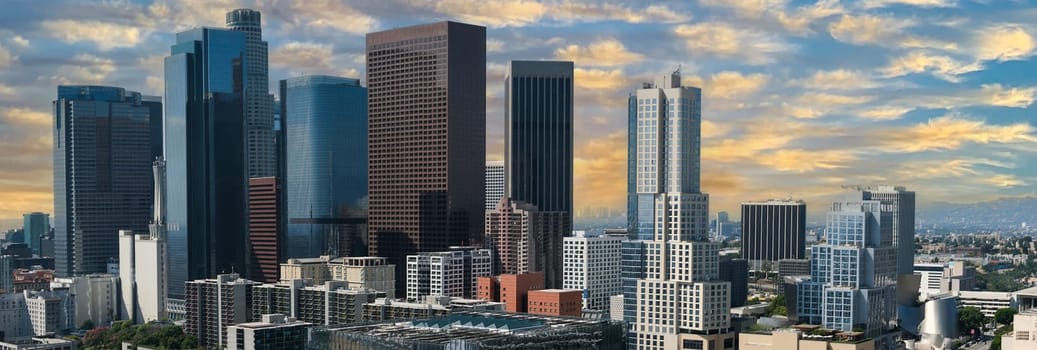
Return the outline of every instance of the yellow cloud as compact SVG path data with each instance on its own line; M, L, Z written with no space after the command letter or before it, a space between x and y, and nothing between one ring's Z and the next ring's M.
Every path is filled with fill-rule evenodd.
M22 217L22 213L37 212L42 212L49 213L53 211L53 191L48 188L44 188L28 190L17 187L10 187L4 186L0 188L0 219L18 219Z
M270 52L269 59L271 65L283 67L298 68L307 70L318 69L325 69L333 68L332 60L333 56L333 46L329 44L323 44L308 42L290 42L282 46L276 48Z
M882 142L882 147L892 152L918 152L932 150L946 150L957 149L968 143L980 144L999 143L1037 143L1037 136L1032 125L1025 123L1020 123L1005 125L992 125L981 121L969 120L953 115L949 115L941 117L934 118L925 123L921 123L909 128L899 128L873 131L874 137Z
M702 0L700 4L711 7L726 8L732 10L737 17L745 19L762 20L773 20L779 24L786 30L794 34L803 35L811 33L810 25L819 20L845 12L838 0L822 0L794 9L788 8L788 0Z
M906 180L919 179L932 179L962 177L973 177L980 175L980 171L975 168L979 165L1003 168L1014 168L1014 164L1006 163L989 159L940 159L938 160L923 160L901 163L896 173L896 177Z
M581 47L577 45L571 45L555 50L555 56L559 59L573 61L575 64L583 66L602 66L606 67L621 66L642 61L645 57L640 54L628 51L620 41L614 38L607 38L591 44L585 47Z
M815 71L813 75L805 79L791 82L792 86L799 86L810 89L823 90L846 90L868 88L874 87L878 84L863 72L841 69L826 71Z
M893 40L897 40L902 34L902 30L913 25L913 21L883 17L872 15L862 15L858 16L850 15L843 15L839 21L832 23L829 27L829 31L833 38L842 41L855 44L878 44L887 43Z
M929 8L940 7L938 8L953 7L956 5L956 1L952 0L866 0L861 3L863 8L873 8L884 7L892 5L906 5Z
M1024 186L1028 185L1028 183L1024 181L1013 175L1007 174L998 174L993 176L987 177L982 177L977 179L984 183L998 187L1009 188Z
M41 23L46 33L58 39L68 43L91 42L104 51L121 47L136 47L149 33L136 26L89 20L46 20Z
M579 208L590 206L621 208L625 206L626 192L626 155L627 148L625 131L620 131L576 145L574 155L574 196L577 202L573 206Z
M630 86L627 79L621 70L618 69L608 70L574 68L574 83L577 88L590 89L602 89L613 90Z
M12 125L15 127L45 127L49 128L52 124L52 117L50 114L30 109L24 108L11 107L3 109L0 115L0 121L3 121L7 125Z
M794 121L778 121L771 118L765 122L755 121L746 122L744 133L737 138L731 137L702 144L702 156L703 162L714 162L727 163L754 159L764 151L780 149L788 145L793 141L808 136L831 136L836 134L840 131L834 129L809 125L805 123Z
M778 171L802 173L822 169L827 169L846 168L848 163L857 158L851 153L846 151L826 150L783 149L759 156L759 162L772 168Z
M988 28L979 32L980 36L977 40L979 44L978 51L978 58L984 60L993 60L1004 61L1025 59L1033 55L1037 49L1037 43L1031 35L1020 27L1016 26L999 26L1001 27Z
M346 2L335 0L290 0L282 2L275 2L268 4L264 16L268 13L275 13L282 16L283 20L294 27L317 27L328 28L352 34L363 34L373 31L379 23L372 17L355 9ZM278 6L285 6L277 10ZM262 6L259 10L265 10Z
M682 82L688 85L701 87L707 99L711 99L716 98L723 99L744 98L762 89L770 80L770 76L765 74L757 73L747 75L740 72L730 71L723 71L712 75L709 79L705 79L695 76L685 77Z
M784 113L790 116L801 119L812 119L820 117L837 110L845 109L845 106L860 104L871 101L875 98L871 96L857 96L841 95L825 93L807 93L796 98L794 103L782 105Z
M891 107L879 107L861 111L857 114L865 119L878 120L895 120L901 118L906 113L910 112L913 108Z
M701 120L701 137L704 139L714 138L724 136L730 132L732 128L729 123L717 123L707 120Z
M525 25L538 21L548 10L547 6L537 1L515 0L449 0L436 2L435 11L454 15L465 21L492 26L519 25Z
M613 4L595 4L569 1L561 2L549 2L526 0L443 0L439 1L425 1L423 6L431 8L437 12L453 16L465 21L494 27L513 26L523 26L541 21L546 18L566 22L584 22L608 20L617 20L633 23L673 23L687 21L689 16L677 12L664 5L653 5L639 9Z
M680 25L675 28L675 34L684 41L689 51L695 54L709 54L722 57L737 57L750 64L759 65L775 62L775 56L793 51L794 47L774 35L720 22L705 22L692 25Z
M915 73L929 73L938 78L952 82L957 82L961 80L958 76L968 73L978 71L983 69L982 63L974 62L963 62L947 56L937 55L931 55L922 51L912 51L906 55L892 60L889 65L879 70L887 77L897 77Z
M985 84L981 86L980 94L986 101L991 106L1023 108L1027 107L1034 103L1035 98L1037 98L1037 87L1023 88L1005 88L998 84Z

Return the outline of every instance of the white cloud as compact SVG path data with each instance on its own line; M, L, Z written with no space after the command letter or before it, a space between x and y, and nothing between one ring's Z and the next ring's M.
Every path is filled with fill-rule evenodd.
M835 69L837 70L820 71L816 71L809 77L804 79L791 81L789 85L819 90L847 90L871 88L878 86L877 82L862 72L843 69Z
M918 73L928 73L938 78L952 82L957 82L961 80L960 76L967 73L978 71L983 69L983 64L976 62L964 62L948 56L930 54L923 51L912 51L906 55L893 59L885 68L880 68L880 72L887 77L896 77Z
M856 113L861 117L872 120L893 120L900 119L905 114L913 110L912 108L891 106L889 107L882 107L867 109Z
M38 76L36 80L45 81L52 85L91 84L104 84L110 74L116 70L116 64L112 59L100 57L89 54L77 54L68 62L51 71L49 75Z
M278 47L271 51L270 56L270 64L276 66L303 69L327 69L332 67L333 51L333 46L326 44L307 42L290 42L282 46Z
M456 17L464 21L493 27L522 26L540 22L546 19L563 22L588 22L616 20L631 23L677 23L689 20L690 16L678 12L664 5L652 5L642 8L634 8L610 3L598 4L576 1L496 0L443 0L439 1L426 1L421 5L440 13Z
M828 17L844 13L844 9L838 0L819 0L811 4L804 5L794 9L790 8L788 0L704 0L700 3L705 6L730 9L736 17L744 19L753 19L752 23L757 25L768 24L763 22L775 23L793 34L802 35L813 33L810 27L813 23Z
M913 21L865 14L857 16L853 15L843 15L839 21L832 23L829 27L829 31L833 38L842 41L858 45L867 44L887 44L901 39L904 29L914 25Z
M574 68L574 83L577 88L590 89L596 89L613 90L630 86L629 81L621 70L618 69L608 70L588 69Z
M771 76L760 73L746 74L734 71L723 71L712 75L707 80L696 76L688 76L683 79L683 84L699 87L701 88L707 99L738 99L747 97L759 91L769 83Z
M928 8L941 8L954 7L958 4L953 0L865 0L861 2L861 6L866 9L884 7L895 5L904 5Z
M486 48L487 52L502 52L503 50L504 44L502 41L493 39L487 39L486 44Z
M757 31L720 22L706 22L692 25L681 25L675 28L675 34L685 41L686 47L694 54L709 54L721 57L738 58L749 64L761 65L775 62L777 56L793 51L795 47L785 42L778 36L768 33Z
M570 45L556 50L555 55L558 59L569 60L580 66L597 66L608 67L621 66L642 61L645 56L627 50L623 43L614 38L606 38L590 44L584 47L577 45Z
M121 47L135 47L148 35L148 31L142 31L140 27L113 23L89 20L46 20L41 23L46 32L50 35L58 39L69 43L88 42L92 43L104 51Z
M1021 60L1033 56L1037 47L1037 43L1029 33L1018 26L997 26L979 31L976 40L978 45L977 50L977 58L981 60L996 60L1000 61Z

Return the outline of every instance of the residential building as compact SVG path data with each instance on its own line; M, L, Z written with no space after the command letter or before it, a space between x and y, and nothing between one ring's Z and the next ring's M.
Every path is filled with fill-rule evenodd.
M485 216L487 246L493 250L495 273L519 274L537 271L552 276L561 274L563 268L562 261L562 236L568 225L568 213L560 211L541 211L534 205L505 197L498 204L497 208L486 211Z
M256 91L248 86L252 79L246 78L249 62L245 34L239 31L211 28L197 28L176 34L176 41L165 60L164 148L167 174L166 188L174 189L166 195L168 265L177 267L168 270L168 302L172 305L183 304L186 282L235 271L246 272L248 241L248 183L249 167L247 155L251 153L246 147L245 93ZM143 228L139 229L124 226L119 228L143 232Z
M810 262L811 274L809 280L797 286L797 313L800 321L834 330L849 331L859 330L869 337L879 337L891 332L895 318L894 309L896 290L896 251L892 245L891 224L891 213L881 210L882 202L875 200L836 202L827 214L826 243L811 246ZM892 346L888 343L879 343L880 349Z
M451 246L482 244L484 225L486 106L486 27L453 22L438 22L366 34L369 130L369 209L368 226L370 255L387 257L397 267L397 276L405 276L407 256L420 252L441 251ZM404 280L397 280L397 290L405 290Z
M279 198L285 194L277 177L249 178L249 211L248 226L249 230L248 271L251 280L269 283L278 281L279 264L281 261L283 246L286 242L283 234L284 230L283 213L281 206L283 201Z
M505 274L499 276L500 296L500 302L504 303L505 311L510 312L527 312L528 302L528 293L533 290L543 289L545 284L543 274L538 272L523 274Z
M76 342L71 340L59 338L25 337L13 338L9 337L0 342L0 350L77 350Z
M623 307L624 303L624 295L620 294L609 297L610 303L610 310L609 319L616 321L624 321L624 313L625 311Z
M119 243L120 249L118 274L120 282L121 298L118 315L119 319L142 323L168 319L167 304L169 273L166 216L166 173L164 161L158 160L153 164L154 186L154 195L153 214L148 234L137 234L129 230L119 230Z
M609 312L610 308L610 302L609 298L622 293L621 264L622 245L624 237L618 236L596 235L583 231L575 231L571 237L565 237L563 244L563 289L582 290L583 309L598 310Z
M874 200L882 202L882 211L892 214L891 223L892 238L893 246L897 250L896 275L909 275L913 274L915 246L915 192L907 191L905 187L897 186L877 186L879 187L862 189L862 200Z
M106 272L108 260L118 256L118 244L116 234L120 229L146 231L152 202L152 185L150 179L152 157L151 148L151 108L143 103L141 94L116 87L98 86L58 86L54 108L53 150L54 158L54 218L56 271L61 277ZM39 250L39 242L30 243L30 249ZM26 237L34 233L26 231Z
M310 75L280 81L280 99L284 129L284 147L286 154L285 178L286 186L287 244L285 251L287 258L304 258L324 255L339 256L367 256L366 224L368 205L368 144L367 89L361 86L359 79L319 75Z
M536 315L582 317L582 290L542 289L528 291L527 313Z
M119 306L121 301L119 297L119 280L118 276L107 274L94 274L76 277L56 278L51 284L51 289L67 289L69 297L74 308L72 327L78 327L88 322L96 326L103 326L110 325L113 321L120 320Z
M238 324L227 327L227 344L226 349L257 350L292 350L305 348L309 339L310 323L299 321L281 314L267 314L262 316L261 321Z
M634 161L634 191L636 225L632 226L633 238L642 239L644 248L643 277L636 280L636 320L632 325L631 347L639 349L692 348L708 350L719 349L719 344L735 337L730 325L730 283L719 279L719 261L720 243L708 241L709 225L708 195L700 192L701 89L681 85L679 70L635 91L630 108L631 125L635 126L630 132L636 141L630 151Z
M41 240L45 237L49 235L50 229L50 215L45 213L33 212L34 213L23 214L23 226L24 238L34 254L41 256Z
M806 243L806 203L802 201L782 200L770 200L761 202L742 202L741 207L741 219L742 235L741 254L743 258L748 260L753 270L775 270L777 261L784 259L804 259Z
M74 304L67 290L60 290L48 291L44 290L36 291L25 290L23 295L25 305L28 311L28 317L31 323L34 336L49 336L64 334L77 326L74 324L75 316Z
M372 289L384 293L390 298L395 298L395 267L387 262L387 258L377 257L348 257L332 258L328 255L317 258L290 259L281 265L281 282L299 279L311 279L315 285L322 285L327 281L344 281L348 289Z
M361 288L349 288L346 281L329 281L316 286L311 280L305 279L285 281L274 284L265 284L254 287L251 304L253 320L257 320L264 314L279 313L299 320L317 325L330 325L354 323L363 321L363 304L374 302L376 299L387 297L384 292Z
M271 177L276 175L277 159L275 148L274 120L273 115L273 96L269 94L268 57L268 43L262 40L262 28L261 13L255 10L242 8L232 10L226 14L226 27L231 30L244 33L244 49L243 75L245 80L243 89L244 115L246 126L246 145L248 173L249 178Z
M253 288L260 283L241 278L235 273L217 275L217 279L210 279L187 281L185 288L186 319L184 325L184 333L197 337L199 345L209 348L221 348L227 345L226 334L226 327L236 324L248 322L253 319L251 313L252 309L249 304L252 300Z
M573 199L573 144L574 126L573 117L574 85L573 81L574 63L566 61L511 61L505 79L505 196L514 200L532 204L544 212L563 212L569 215L559 236L548 238L558 242L572 231ZM546 285L551 288L560 288L562 284L561 262L552 259L561 259L561 247L546 254L550 265L558 268L545 271Z
M406 279L406 297L411 300L417 300L424 296L430 295L472 298L477 295L478 277L492 275L492 251L488 249L481 249L473 247L450 247L450 251L421 253L407 256Z
M33 325L30 319L28 310L23 293L12 293L8 292L0 295L0 330L2 330L6 339L18 337L29 337L34 335Z
M1021 350L1037 348L1037 312L1025 312L1013 315L1013 327L1011 332L1001 336L1001 350Z
M486 185L485 194L485 210L495 210L500 200L504 198L505 184L505 168L504 161L487 161L485 167L485 181Z
M777 281L780 285L778 292L786 296L786 302L788 307L788 311L793 314L796 312L790 307L795 304L795 299L794 286L786 282L789 281L794 277L801 276L805 276L809 277L810 273L810 259L783 259L778 261L777 267L778 273L778 277ZM792 293L786 288L791 286Z
M719 279L730 283L730 307L740 307L746 305L748 298L748 286L749 264L747 259L735 259L728 257L722 257L719 263Z

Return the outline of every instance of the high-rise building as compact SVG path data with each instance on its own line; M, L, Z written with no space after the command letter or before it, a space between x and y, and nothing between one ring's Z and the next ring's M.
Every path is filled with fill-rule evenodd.
M72 325L78 327L88 322L96 326L106 326L119 319L119 307L120 303L119 294L119 277L108 274L93 274L84 276L57 278L51 283L51 289L67 289L69 297L74 311L72 315L73 319Z
M811 247L810 262L810 279L797 285L797 312L799 320L834 330L851 331L859 330L869 337L878 337L887 333L892 327L895 318L894 307L896 291L896 253L892 244L892 214L881 210L881 202L876 200L849 202L835 202L827 215L826 242Z
M282 249L285 242L283 235L283 223L280 196L285 195L280 186L281 182L275 177L266 177L262 178L249 178L249 252L248 272L252 281L271 283L278 281L279 263L282 259Z
M226 25L228 29L244 33L245 45L243 78L246 82L243 91L243 110L246 127L246 143L248 178L276 176L277 172L273 110L273 96L269 94L268 59L268 43L262 40L262 31L261 12L250 9L236 9L226 13Z
M118 256L118 233L119 229L146 230L150 215L149 211L152 201L151 164L153 160L151 150L151 108L143 104L141 94L116 87L94 86L59 86L54 104L54 216L56 268L58 275L67 276L106 272L109 260Z
M602 235L595 235L582 231L576 231L573 236L564 238L563 259L564 263L563 280L563 289L583 290L583 309L610 311L610 297L622 294L621 259L623 237Z
M505 185L505 170L504 161L487 161L485 167L485 181L486 185L485 196L485 210L492 210L496 208L499 201L504 197Z
M24 304L28 311L28 318L31 323L33 334L37 336L52 336L56 334L62 334L76 327L74 323L75 317L74 303L71 298L67 289L60 288L53 290L26 290L22 292L24 297Z
M542 211L532 204L506 198L501 200L495 210L486 210L486 236L487 246L493 250L494 265L497 274L520 274L537 271L560 281L563 267L562 258L562 237L569 224L567 213L562 211Z
M699 88L682 86L677 71L635 92L630 118L636 118L630 131L638 140L631 151L635 161L636 218L635 237L642 238L651 232L651 238L644 241L644 277L636 281L636 320L632 326L633 346L638 349L667 349L680 347L694 349L721 349L722 344L733 342L734 335L730 326L730 283L719 279L719 243L708 241L709 224L708 195L700 192L700 160L701 92Z
M185 282L185 293L186 317L184 332L194 336L198 339L199 345L209 348L221 348L227 344L226 334L226 328L231 325L248 322L253 319L251 314L252 308L250 304L252 299L253 289L258 283L242 278L236 273L218 275L216 279L204 279Z
M722 257L719 264L719 279L725 281L730 282L731 286L730 293L730 307L740 307L746 305L748 298L748 278L749 270L748 261L744 259L734 259L727 257Z
M250 303L252 308L252 318L257 319L264 314L281 313L309 323L320 325L334 325L363 322L363 305L387 296L384 292L363 288L350 288L346 281L327 281L321 284L315 284L308 278L288 281L283 281L276 284L266 284L253 287L253 297Z
M741 247L742 257L750 262L752 269L777 271L777 262L782 259L805 259L806 235L806 205L804 201L781 200L770 200L762 202L742 202L741 209L742 243Z
M10 293L13 289L13 273L15 256L11 255L0 255L0 290L4 293Z
M280 81L280 90L286 154L287 222L285 258L306 258L324 255L339 256L367 256L367 242L365 226L367 215L368 151L367 90L355 79L316 75L293 78Z
M407 256L406 277L406 297L411 300L417 300L427 295L473 298L477 295L478 277L492 275L492 251L488 249L479 249L472 247L450 247L450 251L436 252L427 252Z
M544 212L565 212L570 216L562 233L563 237L569 235L572 227L571 220L573 213L573 100L573 62L563 61L511 61L505 80L505 197L532 204ZM545 281L548 288L561 288L561 275L547 272ZM548 254L556 258L561 254Z
M41 253L41 239L47 236L50 231L50 215L45 213L33 212L34 213L23 214L23 226L24 238L34 254L42 256Z
M122 299L119 310L120 319L141 323L160 320L166 320L168 316L166 308L168 292L168 277L169 273L166 216L166 170L164 160L155 160L153 167L154 201L152 206L153 214L148 235L138 235L131 231L122 229L119 233L119 277L121 284Z
M309 339L309 329L313 324L296 320L281 314L265 314L259 322L244 323L227 327L227 349L260 350L289 350L305 348Z
M293 258L280 265L282 283L298 279L309 279L316 285L322 285L327 281L343 281L348 289L369 289L381 292L390 298L395 298L395 267L387 262L387 258L377 257L342 257L333 259L329 256L323 256L316 258Z
M369 251L371 255L389 257L401 277L404 273L406 256L414 253L444 250L450 245L482 244L485 187L486 81L486 27L453 22L439 22L367 34L366 40L369 128ZM405 290L401 278L396 289Z
M892 213L892 237L893 247L897 250L896 275L913 275L914 256L915 248L914 242L915 232L915 192L907 191L905 187L897 186L879 186L872 189L866 189L862 191L862 200L876 200L882 203L881 211Z
M170 302L176 304L183 300L185 281L206 278L222 273L246 271L248 240L247 236L248 168L245 145L246 125L243 111L248 69L247 50L245 34L237 31L209 28L197 28L176 34L176 41L165 61L165 158L167 166L167 188L174 189L167 195L168 263L178 268L169 269L168 287Z

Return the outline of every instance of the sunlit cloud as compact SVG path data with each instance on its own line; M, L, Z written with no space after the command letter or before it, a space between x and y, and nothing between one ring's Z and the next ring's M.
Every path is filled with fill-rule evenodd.
M906 55L894 59L885 67L879 71L887 77L897 77L911 74L924 73L928 73L938 78L952 82L958 82L962 79L960 76L965 74L978 71L983 69L983 64L976 62L964 62L948 56L930 54L923 51L912 51Z
M927 8L938 8L953 7L957 5L957 1L953 0L865 0L860 3L863 8L872 8L885 7L893 5L906 5Z
M575 207L595 206L622 207L626 197L626 164L626 137L625 132L615 132L604 136L592 139L584 143L576 145L574 156L574 196L576 200Z
M133 47L137 45L147 36L148 32L142 32L140 27L133 25L125 25L108 22L87 20L83 21L77 20L48 20L41 23L46 32L58 39L69 43L90 42L102 50L108 50L121 47Z
M750 19L754 22L767 21L773 21L789 32L798 35L803 35L812 33L811 25L822 19L844 13L844 9L838 0L820 0L813 3L804 5L794 9L789 7L789 1L785 0L703 0L702 4L710 7L725 8L731 10L737 18Z
M794 149L784 149L762 155L759 160L760 163L769 166L778 171L802 173L822 169L829 169L844 168L848 166L847 164L857 158L851 152L838 150L816 150Z
M992 176L979 178L980 181L997 187L1008 188L1012 188L1016 187L1025 186L1029 184L1016 176L1011 174L997 174Z
M308 42L291 42L271 50L269 60L270 64L275 66L306 69L310 70L315 69L322 69L324 70L332 68L333 46L327 44L323 44Z
M70 61L60 66L55 70L47 75L40 76L36 79L47 82L53 85L63 85L86 84L100 85L104 83L110 74L116 71L116 64L112 59L89 54L78 54L72 57Z
M690 52L697 54L711 54L719 57L738 58L749 64L761 65L775 62L778 56L794 51L795 47L773 34L749 29L722 22L707 22L690 25L681 25L675 28L675 34L685 41L685 45Z
M857 115L866 119L875 120L893 120L900 119L905 114L913 110L912 108L902 107L895 107L890 106L886 107L880 107L868 109L858 112Z
M574 83L577 88L592 89L602 89L613 90L621 88L628 88L631 86L630 81L620 69L607 70L574 68Z
M979 59L985 60L1010 61L1024 59L1033 56L1037 48L1037 44L1032 35L1020 27L1016 26L1005 25L988 28L980 31L977 39L978 45L978 50L977 55Z
M639 62L644 60L644 56L640 54L629 51L620 41L614 38L606 38L590 44L584 47L577 45L570 45L556 50L555 55L557 59L572 61L577 65L584 66L600 66L607 67L622 66L633 63Z
M813 75L804 79L790 82L790 85L803 87L808 89L821 90L850 90L872 88L879 84L866 74L860 71L853 71L845 69L837 69L826 71L815 71Z
M281 18L289 29L299 28L304 30L314 28L326 28L348 33L361 35L375 30L378 26L378 21L371 16L359 11L347 2L335 0L288 0L280 2L274 2L267 5L273 14Z
M745 74L740 72L730 71L723 71L714 74L706 79L696 76L685 77L682 82L687 85L701 87L706 99L722 99L745 98L752 94L757 92L767 85L770 80L770 76L765 74L759 73Z
M874 135L881 143L883 149L893 152L917 152L933 150L950 150L957 149L967 144L1016 143L1037 143L1037 135L1033 126L1027 123L1017 123L1005 125L989 124L983 121L967 119L957 115L948 115L935 118L908 128L898 128L886 130L876 130Z
M7 68L18 58L2 45L0 45L0 69Z
M840 20L833 23L829 26L829 32L835 39L846 42L860 45L863 44L873 44L888 43L899 39L903 34L903 30L915 24L914 21L874 15L843 15Z
M26 108L12 107L0 108L0 121L8 127L20 128L29 127L50 127L52 122L52 118L49 114L42 112Z
M576 1L555 1L549 2L525 0L443 0L445 1L426 2L425 6L438 12L456 17L462 20L493 27L516 26L527 26L546 19L562 22L588 22L613 20L634 23L654 22L661 23L674 23L686 21L691 17L662 5L653 5L642 8L635 8L614 4L600 4Z

